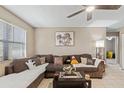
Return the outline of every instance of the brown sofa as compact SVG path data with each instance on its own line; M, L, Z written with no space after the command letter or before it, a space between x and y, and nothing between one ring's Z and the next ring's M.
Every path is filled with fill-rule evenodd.
M105 66L104 61L101 61L98 66L96 70L94 71L86 71L88 70L84 71L85 74L89 74L91 78L100 78L101 79L102 78L105 71Z
M70 57L75 56L78 61L78 62L82 62L81 61L80 57L82 57L86 58L91 59L95 62L95 61L90 54L85 54L71 55L64 55L60 57L63 57L63 65L55 65L54 62L54 57L56 57L56 54L55 56L50 54L48 55L35 55L34 58L39 57L45 57L46 58L46 62L50 64L46 67L45 77L48 78L49 78L53 77L55 72L58 71L62 71L62 70L65 64L66 65L67 65L66 61L68 57ZM105 71L105 66L104 61L101 61L98 66L97 68L87 67L77 67L76 70L81 72L82 71L86 74L90 74L90 77L93 78L102 78L103 74Z
M91 59L92 59L92 56L90 54L86 54L72 55L65 55L61 56L63 57L63 65L55 65L54 62L54 57L56 56L49 54L47 55L36 55L32 57L31 58L32 60L33 58L36 62L36 64L37 66L41 64L40 59L38 58L42 57L46 57L45 58L46 63L49 63L47 67L46 66L46 70L45 73L40 74L37 78L33 81L32 82L28 87L33 87L33 88L38 86L44 77L45 76L46 78L50 78L53 77L55 72L58 71L62 71L63 67L68 64L66 62L66 61L68 57L70 57L75 56L78 61L78 62L82 62L81 61L80 57L85 57ZM93 78L102 78L103 74L105 70L105 66L104 61L101 61L98 66L97 68L85 67L77 67L77 69L76 67L77 71L84 72L86 74L90 74L90 77ZM12 64L6 67L6 75L13 73L19 73L28 69L29 68L25 65L25 61L26 63L28 59L29 60L30 58L25 58L21 59L17 59L13 60Z
M35 60L36 64L36 66L42 65L39 58L24 58L20 59L17 59L13 60L13 61L9 66L5 67L5 73L6 75L15 73L19 73L24 71L28 69L27 65L24 63L26 62L30 59L31 59ZM41 73L34 81L33 80L31 84L28 84L30 85L26 87L30 88L34 88L38 87L38 86L43 79L45 75L43 74L45 73Z

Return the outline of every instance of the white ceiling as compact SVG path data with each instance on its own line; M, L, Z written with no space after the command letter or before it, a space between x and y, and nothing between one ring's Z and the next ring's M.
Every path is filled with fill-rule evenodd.
M81 13L71 18L65 18L69 15L83 8L79 5L5 5L4 7L8 9L10 11L24 20L28 23L32 25L34 27L103 27L118 28L124 26L124 21L123 23L124 17L124 6L120 6L122 7L118 10L94 10L93 15L93 17L91 21L87 22L86 19L86 12Z

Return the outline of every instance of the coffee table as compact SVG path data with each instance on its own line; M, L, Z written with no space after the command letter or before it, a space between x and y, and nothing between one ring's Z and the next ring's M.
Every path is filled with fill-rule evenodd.
M65 75L65 72L57 72L56 74L55 72L53 83L53 88L91 88L91 80L87 80L83 77L85 76L81 74L83 73L78 72L74 72L77 74L75 75Z

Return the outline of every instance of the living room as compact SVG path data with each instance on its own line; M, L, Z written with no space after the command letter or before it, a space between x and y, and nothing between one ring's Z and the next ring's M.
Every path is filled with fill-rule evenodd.
M124 72L123 53L124 51L123 46L124 34L123 36L124 30L123 16L124 6L122 5L0 5L0 27L1 31L0 36L0 62L0 87L3 88L30 88L34 87L43 88L62 88L66 87L89 88L123 88L124 84L123 82ZM66 73L67 68L72 69L72 72L76 73L77 76L69 76L70 74L66 75L70 80L73 79L70 83L69 80L65 80L64 76L62 74L64 69L65 73ZM115 42L110 45L110 41L113 40L113 42L115 37ZM58 80L64 78L62 84ZM87 11L89 7L95 9ZM114 51L112 45L116 45L114 47ZM31 63L34 67L30 67ZM11 82L15 80L15 83ZM73 77L78 77L78 79Z

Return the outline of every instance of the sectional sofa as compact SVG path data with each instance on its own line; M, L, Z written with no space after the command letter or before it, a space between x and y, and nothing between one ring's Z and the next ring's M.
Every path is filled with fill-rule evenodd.
M105 71L105 64L104 60L97 59L93 59L91 55L89 54L84 54L70 55L61 55L63 56L54 55L48 54L50 55L36 55L33 57L44 57L46 58L46 62L49 63L47 67L46 68L45 77L48 78L54 77L54 74L56 71L60 71L64 70L62 68L66 65L67 65L66 61L67 59L73 57L71 56L75 56L79 63L80 64L75 64L72 66L76 67L77 71L81 71L79 72L83 71L85 74L89 74L91 78L102 78ZM81 57L82 57L93 60L94 61L94 65L85 65L81 64ZM62 57L63 59L63 65L55 65L54 62L54 57Z
M0 87L17 88L24 88L28 87L29 88L33 88L38 87L38 86L44 77L47 78L55 77L54 76L55 72L58 71L63 71L63 67L68 64L66 63L68 58L71 58L72 56L76 56L75 57L79 63L77 64L73 64L73 66L77 68L75 69L80 72L84 72L85 74L89 74L91 78L102 78L105 71L105 64L103 60L97 59L93 59L91 55L90 54L86 54L70 55L65 55L61 56L62 58L63 64L59 65L57 65L53 62L55 61L54 58L57 57L61 57L56 55L46 54L48 55L36 55L32 57L28 58L17 59L13 60L13 62L8 66L6 68L5 73L6 71L6 76L4 76L0 77ZM33 59L36 63L36 68L32 70L29 70L25 63L26 62L30 59ZM88 58L86 59L90 59L95 63L92 65L85 65L81 63L81 57ZM40 58L43 58L41 57L45 57L45 63L41 64L41 62Z

